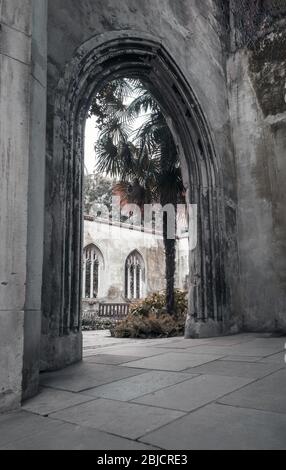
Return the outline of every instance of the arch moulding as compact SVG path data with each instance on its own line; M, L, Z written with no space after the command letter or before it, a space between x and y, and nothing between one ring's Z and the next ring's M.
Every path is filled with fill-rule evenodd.
M221 163L215 149L213 137L203 111L191 86L161 40L148 34L129 31L108 33L93 37L81 46L67 66L49 105L47 140L46 227L43 292L42 368L46 370L64 366L81 359L81 262L83 243L82 187L85 119L93 96L108 80L122 76L138 77L142 80L158 100L163 109L179 149L184 182L187 189L187 202L198 205L198 226L197 247L190 252L189 312L186 327L186 337L205 336L226 332L228 328L227 306L228 302L225 285L224 252L223 248L225 237L224 204Z

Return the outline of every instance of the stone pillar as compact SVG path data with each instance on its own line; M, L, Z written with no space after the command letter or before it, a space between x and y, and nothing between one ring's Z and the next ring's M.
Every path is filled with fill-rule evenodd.
M43 258L44 228L45 162L46 116L47 70L47 6L48 0L32 0L31 59L30 102L30 140L29 163L28 210L27 251L27 282L25 308L24 339L23 395L23 400L36 394L38 390L40 359L41 329L41 320L42 314L41 301Z
M1 117L0 136L1 158L0 181L0 322L0 412L19 407L23 395L30 395L36 392L39 372L38 366L41 314L40 309L43 229L41 223L43 215L43 180L45 109L45 65L46 53L45 46L46 28L45 0L2 0L0 4L0 101ZM32 25L36 15L35 29Z

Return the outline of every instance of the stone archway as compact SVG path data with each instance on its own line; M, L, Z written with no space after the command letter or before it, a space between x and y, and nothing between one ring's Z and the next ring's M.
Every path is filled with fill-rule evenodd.
M196 96L183 74L160 40L150 35L128 31L108 33L94 37L82 45L77 51L59 83L53 109L53 114L49 116L47 161L45 249L44 258L42 343L42 370L58 368L79 360L82 353L80 324L82 231L83 222L82 211L83 140L85 121L91 98L104 83L119 76L131 76L140 78L148 85L166 113L172 132L180 150L181 164L188 195L188 202L198 205L198 243L190 257L190 297L186 336L202 336L219 334L228 330L228 308L229 302L225 288L224 247L226 235L224 216L224 199L221 164L213 143L213 137Z

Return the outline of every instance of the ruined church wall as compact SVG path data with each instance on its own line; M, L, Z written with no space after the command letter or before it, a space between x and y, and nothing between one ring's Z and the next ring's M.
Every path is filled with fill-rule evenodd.
M226 235L223 242L224 264L223 293L218 294L227 299L223 308L227 324L231 328L239 323L239 313L237 294L238 265L236 235L236 187L235 164L232 149L228 104L226 69L227 38L226 29L226 15L222 5L226 3L219 0L207 0L203 2L196 0L183 0L179 2L171 0L128 0L108 1L104 0L79 2L74 0L54 0L49 2L48 31L48 116L47 149L47 194L53 194L55 175L49 174L53 155L53 126L55 94L59 80L80 46L91 38L108 32L130 30L136 33L148 33L162 42L166 49L173 57L197 96L210 128L222 175L221 185L224 192L225 205L220 216L220 223ZM53 263L53 257L58 257L61 249L56 226L54 230L54 242L49 243L51 236L50 232L54 215L49 212L49 201L47 201L46 212L46 222L47 242L45 248L46 270L47 274L45 298L50 298L54 291L52 284L59 281L55 275L49 280L49 261ZM203 188L202 192L207 199L208 188ZM47 307L47 316L52 314ZM52 311L58 311L56 306Z
M143 232L136 228L133 230L126 227L125 224L121 227L117 225L112 226L105 222L89 221L86 220L84 226L84 248L93 243L99 248L102 254L104 262L104 268L101 273L99 290L100 294L100 300L105 299L111 301L124 301L125 297L125 264L128 256L135 250L140 253L144 261L145 269L143 281L143 296L156 292L164 290L166 286L165 281L165 265L164 244L161 234L155 235L148 232ZM188 237L177 239L176 260L176 275L175 279L176 287L180 289L184 289L188 272Z
M0 136L1 161L0 172L0 340L0 411L15 408L19 405L27 384L23 380L23 373L27 364L31 372L29 376L32 393L36 391L38 378L34 377L34 354L39 346L39 324L41 320L41 288L43 225L43 183L45 132L45 45L46 5L45 1L17 0L0 0L0 105L1 113ZM36 15L38 31L32 26Z
M285 190L286 174L286 35L286 2L270 1L256 2L247 19L243 11L236 11L233 18L232 45L232 52L228 62L228 68L230 99L230 112L232 123L234 148L236 161L238 188L238 227L240 270L240 309L245 329L257 331L286 331L286 194Z

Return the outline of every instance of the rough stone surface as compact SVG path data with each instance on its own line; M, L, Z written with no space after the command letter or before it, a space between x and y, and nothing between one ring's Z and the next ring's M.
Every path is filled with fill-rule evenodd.
M182 416L183 413L175 411L123 402L119 403L113 400L97 399L85 404L79 405L71 408L67 410L58 412L51 415L52 418L89 427L94 428L132 439L137 439L153 429L161 426Z
M286 416L273 413L259 412L255 410L247 410L243 408L236 408L212 404L187 416L182 418L143 438L144 442L167 449L212 450L266 450L277 449L284 450L286 439Z
M184 411L192 411L213 401L220 397L251 382L251 379L247 379L238 377L227 377L212 375L202 375L198 377L194 376L191 380L186 381L182 383L171 386L166 390L161 390L134 400L137 403Z
M139 375L120 377L123 367L119 364L113 366L96 364L90 364L89 360L101 356L113 358L116 364L118 344L140 349L142 355L144 350L148 360L149 342L161 358L163 345L166 352L173 353L172 347L175 343L187 358L197 357L196 345L184 350L185 346L203 340L187 340L180 338L145 340L113 339L104 332L84 333L84 349L94 346L94 351L100 350L102 354L91 356L82 365L72 366L66 371L43 374L45 384L39 396L25 402L23 411L0 416L0 449L101 449L117 449L123 450L160 448L165 450L208 449L284 449L286 444L285 383L285 362L283 357L279 363L252 362L254 357L243 356L243 362L234 361L231 355L232 345L247 344L269 352L278 338L259 337L255 334L208 339L208 348L218 342L228 344L228 355L221 361L215 360L197 368L197 375L180 371L139 370ZM74 384L94 385L90 389L83 391L65 391L68 375ZM212 375L206 375L201 368L213 366ZM252 378L232 377L232 373L252 375ZM214 367L221 362L228 376L223 376L221 369ZM262 377L258 368L269 374ZM109 355L104 355L105 349L109 349ZM275 371L278 366L281 370Z
M235 406L241 406L245 408L253 408L261 410L286 413L285 391L286 377L286 366L284 363L284 367L282 370L268 376L255 383L251 384L243 390L235 392L224 398L219 402Z
M225 376L236 377L243 377L257 379L255 378L260 378L272 373L281 368L281 364L269 364L259 363L239 362L219 360L197 367L193 367L187 370L186 372L205 374L213 374Z
M36 323L26 331L26 321L29 316L28 288L32 288L30 281L31 273L28 268L31 253L27 249L31 240L32 227L29 222L33 208L29 197L33 184L30 177L32 149L40 142L40 150L37 154L37 160L44 166L44 156L45 134L45 107L41 103L35 82L33 63L36 59L33 50L34 31L32 26L33 5L31 0L19 1L0 1L0 20L1 24L0 37L0 105L1 113L0 140L1 144L0 195L1 204L0 227L1 238L0 243L0 320L0 359L1 363L0 374L0 411L19 406L22 396L22 384L25 391L22 372L25 365L26 340L36 332L36 339L29 342L32 347L40 342L40 329L36 330ZM33 367L38 360L36 355L30 362L29 373L31 380L31 389L37 390L39 367ZM34 274L41 279L42 267L42 245L34 259L35 265ZM39 243L43 245L43 228L40 223L33 235L40 234ZM34 287L39 299L41 295L41 282ZM37 197L43 201L43 180ZM44 87L41 99L45 102L46 91ZM41 312L37 311L38 325L41 320ZM35 133L42 126L42 136ZM43 216L43 207L42 205L39 217ZM38 106L39 110L37 117L35 111ZM45 3L41 0L38 7ZM44 39L46 31L44 27L43 31ZM37 309L40 309L40 300ZM37 250L37 246L32 247Z
M22 395L22 385L21 387L23 356L23 340L24 318L24 312L0 311L0 335L1 336L0 349L0 413L18 407L20 403Z
M164 246L162 236L158 234L154 235L151 231L146 230L142 232L142 227L131 227L127 224L116 224L110 227L109 222L102 220L85 220L84 227L84 247L91 245L95 246L100 250L101 258L98 292L98 301L114 302L124 302L126 298L125 287L125 264L128 257L132 252L137 251L142 258L143 263L142 268L142 282L140 292L142 298L152 293L164 290L165 286L165 263ZM189 244L188 235L181 235L176 244L176 264L175 287L182 290L186 288L186 280L189 273L189 256L188 258ZM89 306L84 302L84 310L91 311L95 307Z
M90 389L85 393L90 396L124 401L128 401L140 396L151 393L162 388L190 379L190 374L181 374L159 371L150 371L138 376L121 380L116 383L113 383Z
M52 385L54 388L73 392L77 392L93 388L93 387L111 382L142 373L140 369L121 367L117 367L110 365L93 364L88 362L72 366L71 366L61 371L42 375L41 380L42 385Z
M285 2L259 2L253 7L259 9L251 14L250 21L239 21L244 13L241 8L240 16L234 15L236 43L232 54L228 60L228 78L230 93L230 110L233 132L233 140L237 171L238 207L238 224L241 306L244 327L249 330L285 330L286 286L285 282L286 262L285 250L286 230L285 193L283 189L286 176L285 152L286 148L285 131L286 110L285 91L285 56L283 52L285 48ZM241 34L238 24L248 30Z
M41 432L25 438L20 439L5 446L5 450L69 450L74 451L79 450L86 450L127 451L132 450L149 451L155 448L149 445L145 445L139 442L124 438L86 427L77 426L72 424L65 423L60 426L54 424L54 428L45 432Z
M153 369L175 371L182 371L190 367L194 367L198 365L206 363L213 360L218 359L223 356L217 356L205 354L188 354L185 352L170 352L166 351L163 355L162 352L159 356L155 356L137 360L138 361L133 361L126 364L127 367L133 367L147 369Z
M38 415L47 416L52 413L61 409L69 408L69 407L92 400L87 396L85 397L79 394L69 392L65 391L48 388L40 388L38 395L32 399L26 400L22 408L24 410Z
M0 145L1 160L0 175L0 318L4 328L0 330L1 365L10 363L0 371L0 410L19 406L21 397L36 393L38 384L40 333L42 328L41 367L47 370L58 368L81 359L80 303L81 241L81 173L83 124L95 78L102 82L109 72L115 73L114 62L103 70L87 69L96 63L93 56L95 44L101 49L97 58L107 59L102 46L111 40L113 46L136 39L144 50L143 67L157 97L161 99L170 117L170 127L179 146L184 179L190 201L199 205L199 228L198 247L190 253L190 314L187 325L186 336L207 336L235 332L240 330L285 333L286 277L286 194L284 190L286 177L285 24L285 4L273 0L250 2L210 0L206 2L158 0L151 3L146 0L93 1L55 0L48 2L48 38L46 34L46 0L0 0L0 102L1 110ZM233 345L231 356L253 356L267 358L283 351L278 346L265 348L254 343ZM47 143L45 166L44 161L46 116L47 120ZM154 52L156 65L150 75L146 68L154 66ZM48 60L48 79L46 85L46 60ZM48 58L45 50L48 39ZM44 269L42 282L43 250Z
M109 434L86 427L82 427L45 418L28 413L21 412L8 415L0 419L0 428L6 431L0 435L0 449L13 450L120 450L147 450L153 448L146 445Z
M154 93L163 98L162 104L170 115L170 125L183 152L181 160L185 183L194 201L199 200L203 246L194 251L191 263L193 267L190 294L190 312L198 320L213 318L215 328L209 328L210 322L206 323L202 335L208 336L225 332L237 332L240 327L236 284L238 275L236 228L236 193L235 166L232 152L231 129L228 111L228 97L226 76L225 19L218 1L208 1L208 16L203 15L203 8L197 1L185 2L176 7L166 0L151 3L145 2L124 1L109 3L88 1L83 3L71 2L67 5L63 0L49 2L48 87L47 166L44 282L43 299L44 303L43 331L52 334L70 328L70 323L78 323L78 311L74 292L78 290L78 274L74 274L79 261L80 215L71 211L71 207L79 208L80 189L77 185L81 178L77 159L73 170L64 155L71 150L62 145L66 138L63 132L67 123L71 128L68 135L78 135L74 142L70 142L70 148L76 147L81 152L81 121L87 108L92 82L88 76L90 54L105 41L112 42L114 49L120 48L123 40L136 41L139 37L141 47L146 48L143 68L154 62L146 62L146 55L151 51L147 41L152 41L152 48L161 47L176 59L175 67L184 75L198 102L192 107L180 91L181 85L179 77L168 81L169 91L162 85L167 75L156 66L152 73L159 77L148 77L150 70L144 75L155 88ZM74 97L68 95L72 89L77 94L81 108L77 119L69 119L68 107L75 118L78 111L72 111ZM95 85L99 86L104 78L97 69L91 72ZM115 71L111 55L107 61L106 72L112 77ZM59 198L54 199L56 188L63 185L66 189ZM195 162L190 163L194 157L189 151L192 142L186 142L191 138L195 147ZM75 175L74 183L67 183L66 173ZM95 54L94 66L102 53L107 54L106 49ZM203 117L202 125L195 124L199 114ZM198 175L188 167L198 165ZM63 281L67 290L64 300L62 295ZM69 230L73 232L74 242L71 246ZM189 133L183 135L185 127L192 127ZM63 223L63 228L54 221L60 219ZM175 118L173 100L178 108ZM87 65L77 67L81 59ZM65 218L71 221L71 225L65 225ZM167 74L172 70L171 65L167 65ZM139 56L134 45L134 56ZM123 61L130 57L125 52ZM197 132L203 129L204 137ZM162 50L157 56L166 54ZM62 95L58 101L58 90ZM164 56L162 63L168 63Z
M132 356L117 355L99 354L95 355L87 356L85 360L88 362L102 364L116 365L125 363L133 361L137 359Z

